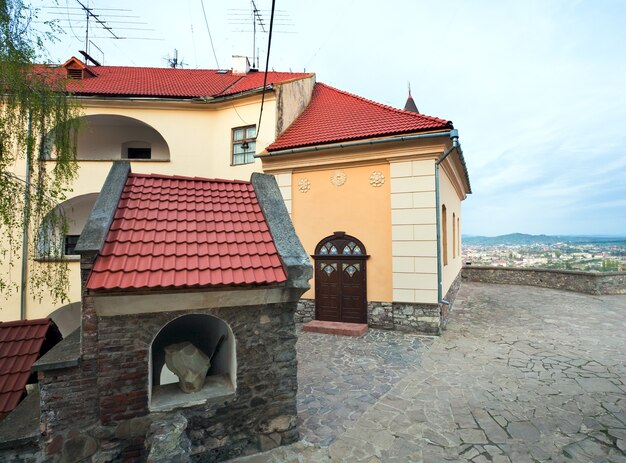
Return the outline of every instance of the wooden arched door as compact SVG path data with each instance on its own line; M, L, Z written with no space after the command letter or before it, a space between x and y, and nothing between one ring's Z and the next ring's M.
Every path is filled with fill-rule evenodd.
M313 257L315 261L315 285L316 319L320 320L353 323L367 323L366 253L364 245L357 239L342 232L336 232L331 236L324 239L317 245Z

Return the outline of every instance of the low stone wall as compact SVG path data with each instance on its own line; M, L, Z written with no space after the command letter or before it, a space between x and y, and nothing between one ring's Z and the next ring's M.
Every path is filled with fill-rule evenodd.
M462 270L462 277L464 281L533 286L566 290L596 295L605 295L626 294L626 272L587 272L531 268L490 267L482 266L464 266Z

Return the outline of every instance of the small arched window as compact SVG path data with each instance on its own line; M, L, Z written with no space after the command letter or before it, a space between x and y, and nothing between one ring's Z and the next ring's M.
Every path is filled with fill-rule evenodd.
M445 205L442 205L441 210L441 216L442 238L442 257L444 266L448 264L448 249L447 226L447 210Z
M453 259L456 258L456 244L457 236L456 221L456 217L455 213L453 213L452 218L452 225L453 227L452 232L453 230L452 237L452 255Z

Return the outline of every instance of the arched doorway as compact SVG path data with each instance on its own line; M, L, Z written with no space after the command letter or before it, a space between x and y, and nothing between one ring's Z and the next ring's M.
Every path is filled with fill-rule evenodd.
M324 239L317 245L313 257L315 261L315 292L316 320L331 321L351 323L367 323L366 253L364 245L357 239L342 232L336 232L331 236Z

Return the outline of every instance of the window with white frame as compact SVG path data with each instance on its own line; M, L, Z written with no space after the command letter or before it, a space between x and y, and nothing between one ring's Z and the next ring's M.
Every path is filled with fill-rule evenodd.
M254 157L256 149L256 125L250 125L252 126L239 127L232 129L232 165L240 165L254 162Z

